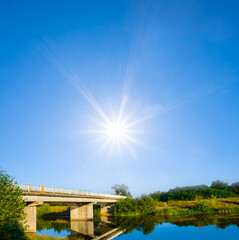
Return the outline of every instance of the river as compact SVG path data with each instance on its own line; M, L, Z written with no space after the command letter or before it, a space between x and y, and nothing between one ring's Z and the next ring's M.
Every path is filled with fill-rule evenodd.
M71 222L67 219L59 219L49 220L37 219L37 235L42 235L81 240L100 239L104 240L107 239L127 240L150 239L168 239L166 240L175 239L194 239L192 240L203 239L239 239L239 214L225 214L223 215L205 215L185 217L166 216L162 217L151 216L143 217L118 217L113 218L107 217L97 218L92 221L73 221Z

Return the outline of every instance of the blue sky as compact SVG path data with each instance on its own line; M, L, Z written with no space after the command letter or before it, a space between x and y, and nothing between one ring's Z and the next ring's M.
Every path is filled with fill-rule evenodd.
M117 1L1 1L0 18L0 167L7 170L19 182L111 193L111 186L116 183L127 184L134 196L159 190L166 190L178 186L208 184L219 178L230 183L238 181L239 157L238 141L239 137L239 74L238 70L239 54L239 18L238 14L239 8L237 1ZM113 114L117 115L122 99L126 99L123 116L130 123L141 120L129 128L130 140L125 139L125 144L120 144L120 150L106 143L106 139L98 140L100 134L94 130L102 130L99 122L104 122L101 109L109 120Z

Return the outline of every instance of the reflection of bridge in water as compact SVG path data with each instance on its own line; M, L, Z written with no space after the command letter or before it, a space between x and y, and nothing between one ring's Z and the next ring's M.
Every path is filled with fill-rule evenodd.
M106 218L102 218L102 220L99 226L95 227L94 226L94 222L92 221L71 221L71 236L76 236L83 238L95 240L108 240L113 239L119 236L124 232L118 228L113 224L109 222Z

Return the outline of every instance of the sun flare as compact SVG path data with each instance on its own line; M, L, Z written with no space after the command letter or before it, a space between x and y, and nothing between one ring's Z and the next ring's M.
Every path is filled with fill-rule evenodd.
M125 125L121 123L117 122L112 122L114 123L110 123L106 128L106 132L105 132L108 138L113 141L119 141L125 138L127 133L127 130Z

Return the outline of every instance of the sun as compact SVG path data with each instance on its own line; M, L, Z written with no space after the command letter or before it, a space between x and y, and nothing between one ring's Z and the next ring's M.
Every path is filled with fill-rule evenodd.
M106 127L105 133L107 137L108 138L113 141L120 141L124 139L126 137L127 133L126 125L122 124L124 123L117 122L113 122L109 124Z

